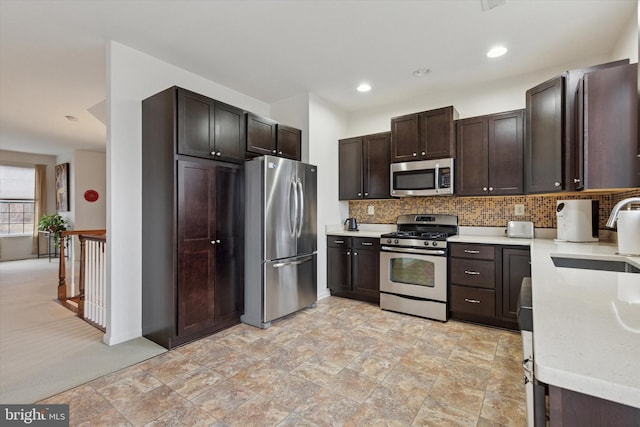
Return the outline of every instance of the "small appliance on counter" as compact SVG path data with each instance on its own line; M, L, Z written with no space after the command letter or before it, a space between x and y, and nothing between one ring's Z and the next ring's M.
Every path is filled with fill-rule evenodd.
M598 241L599 207L598 200L584 199L578 200L558 200L556 208L557 224L557 240L569 242L593 242Z
M345 220L344 225L344 230L347 231L358 231L358 224L356 218L350 217Z
M507 228L507 236L511 238L523 238L534 239L534 227L533 222L529 221L509 221Z
M618 254L625 255L636 256L640 255L640 197L635 197L622 200L615 205L607 222L606 227L613 228L617 224Z

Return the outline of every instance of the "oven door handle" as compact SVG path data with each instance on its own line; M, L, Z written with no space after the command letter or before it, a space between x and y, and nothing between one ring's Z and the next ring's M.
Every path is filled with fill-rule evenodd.
M410 248L400 248L396 247L382 246L380 250L388 252L407 253L413 254L430 255L444 255L447 253L443 250L429 250Z

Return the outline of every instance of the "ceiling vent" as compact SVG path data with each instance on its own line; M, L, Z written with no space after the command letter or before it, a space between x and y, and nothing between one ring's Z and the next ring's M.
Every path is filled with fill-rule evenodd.
M501 6L506 5L507 1L508 0L481 0L481 4L483 12L489 11L497 7Z

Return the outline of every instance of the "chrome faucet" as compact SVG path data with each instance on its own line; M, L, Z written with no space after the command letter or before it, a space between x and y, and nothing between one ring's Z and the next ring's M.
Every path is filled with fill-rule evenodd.
M624 199L615 205L606 224L606 227L613 228L617 220L618 215L621 209L625 206L632 203L640 203L640 197L632 197L630 198Z

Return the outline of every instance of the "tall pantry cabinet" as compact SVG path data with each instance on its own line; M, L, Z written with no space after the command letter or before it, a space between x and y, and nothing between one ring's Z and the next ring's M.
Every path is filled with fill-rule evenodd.
M242 170L245 124L243 111L177 87L173 87L142 101L142 330L145 337L169 349L237 324L243 309L243 260L244 225L240 222L244 218Z

